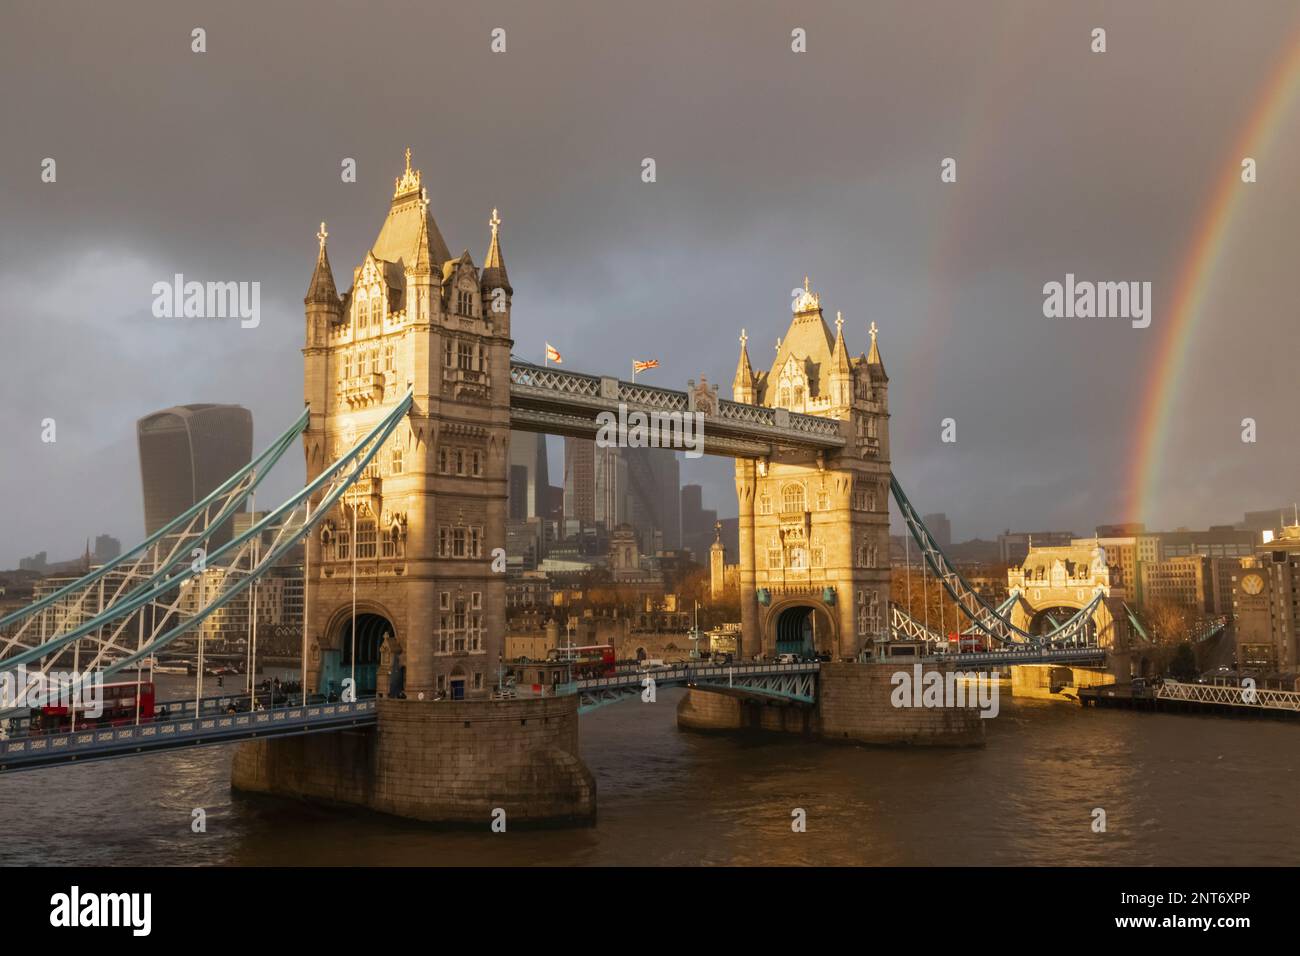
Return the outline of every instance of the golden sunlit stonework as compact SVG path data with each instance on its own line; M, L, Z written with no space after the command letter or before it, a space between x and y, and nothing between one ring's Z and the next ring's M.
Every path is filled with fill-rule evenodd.
M833 337L822 315L820 296L805 277L803 289L793 297L793 317L786 335L779 340L771 369L754 371L747 351L748 335L742 331L740 357L732 388L735 401L851 422L851 447L831 458L791 452L766 460L735 461L740 529L740 585L744 654L817 653L834 660L853 659L874 640L887 637L889 584L888 503L889 499L888 382L872 322L870 354L850 358L840 314Z
M505 525L511 298L499 237L500 218L494 209L484 269L478 270L467 250L453 258L431 212L419 170L410 166L410 150L378 236L354 270L351 288L338 294L327 254L325 224L320 225L318 261L306 296L305 399L312 412L305 443L309 481L370 428L411 388L414 408L372 463L365 478L323 522L311 542L308 600L310 683L324 690L352 673L354 563L358 580L356 608L358 690L458 698L485 697L496 678L505 627L505 576L491 571L493 549L505 546L493 537Z

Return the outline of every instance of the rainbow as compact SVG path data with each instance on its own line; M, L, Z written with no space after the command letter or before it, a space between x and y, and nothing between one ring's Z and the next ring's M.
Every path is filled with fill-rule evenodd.
M1300 27L1263 87L1255 107L1235 141L1219 185L1207 207L1178 276L1172 310L1163 338L1159 341L1135 430L1129 460L1133 465L1128 484L1127 514L1130 521L1144 521L1150 516L1162 475L1164 442L1194 335L1208 294L1223 258L1222 254L1239 205L1250 187L1240 181L1241 160L1249 155L1258 161L1271 145L1300 88Z

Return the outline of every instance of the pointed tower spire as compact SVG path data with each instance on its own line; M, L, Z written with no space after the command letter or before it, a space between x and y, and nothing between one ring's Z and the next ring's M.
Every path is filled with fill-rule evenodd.
M326 240L328 236L326 225L323 221L317 236L319 243L318 257L313 275L303 304L319 304L338 305L339 299L326 249Z
M853 387L851 365L843 333L843 313L837 312L836 321L836 338L833 349L828 376L829 394L835 404L841 406L849 406L852 402Z
M848 375L850 371L850 364L846 345L842 330L844 322L841 312L837 312L836 323L836 338L832 358L832 374L837 373Z
M878 377L887 380L888 376L885 371L877 341L878 328L873 320L869 330L871 337L871 346L867 359L868 365L871 369L873 377Z
M417 235L414 254L408 270L411 274L428 275L432 273L434 268L433 257L431 252L428 225L428 217L422 213L420 217L420 223Z
M740 356L733 384L733 399L740 402L753 402L754 381L752 369L747 350L747 333L743 328L739 340L741 344Z
M500 247L499 232L500 220L498 210L494 208L489 223L491 230L491 237L489 249L486 255L482 276L482 288L485 293L497 288L501 288L511 295L513 291L509 282Z

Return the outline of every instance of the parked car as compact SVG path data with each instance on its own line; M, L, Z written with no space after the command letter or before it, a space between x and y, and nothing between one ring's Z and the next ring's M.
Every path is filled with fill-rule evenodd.
M783 653L778 655L777 660L777 664L791 664L799 662L796 654L790 653Z

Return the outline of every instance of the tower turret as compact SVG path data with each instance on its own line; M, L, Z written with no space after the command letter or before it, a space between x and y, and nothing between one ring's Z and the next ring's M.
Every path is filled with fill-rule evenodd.
M494 330L504 335L510 335L510 310L513 291L509 281L500 246L499 227L502 222L495 207L489 224L491 228L490 246L486 255L481 280L481 292L483 299L483 316L492 323Z
M312 407L312 423L325 414L329 397L328 352L330 332L341 321L343 305L337 291L326 247L328 232L323 221L317 236L319 247L315 268L305 297L304 394L305 404ZM312 442L308 440L308 476L318 473L321 464L319 447L315 448L316 454L312 454Z
M847 348L842 329L844 322L841 312L836 313L836 339L832 355L830 372L828 378L829 397L832 405L846 408L851 405L853 396L852 373Z
M739 339L741 347L737 370L733 382L733 400L744 403L753 403L755 399L754 392L754 377L747 350L747 333L743 328Z

